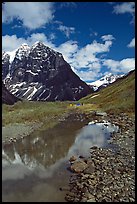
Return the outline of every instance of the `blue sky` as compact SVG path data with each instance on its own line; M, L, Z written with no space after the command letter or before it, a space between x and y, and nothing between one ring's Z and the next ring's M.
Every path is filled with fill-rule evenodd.
M135 25L134 21L135 9L135 2L8 2L3 5L2 12L2 47L4 51L11 51L18 48L22 43L26 43L30 46L37 41L41 41L55 50L62 53L65 59L71 66L74 72L83 80L87 82L91 82L96 80L104 75L108 73L121 74L126 73L135 68Z

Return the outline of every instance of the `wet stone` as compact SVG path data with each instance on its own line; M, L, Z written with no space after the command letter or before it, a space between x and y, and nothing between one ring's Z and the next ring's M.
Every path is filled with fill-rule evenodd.
M73 162L77 160L77 157L75 156L71 156L69 160L71 162Z
M84 173L91 174L95 172L95 167L94 163L89 163L88 166L84 171Z
M88 166L85 162L81 160L82 161L77 161L75 162L70 166L70 170L73 172L79 173L84 171Z

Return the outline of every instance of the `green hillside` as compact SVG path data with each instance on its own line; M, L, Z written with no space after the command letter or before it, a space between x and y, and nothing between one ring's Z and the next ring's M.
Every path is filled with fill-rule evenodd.
M108 112L112 111L119 112L127 112L131 113L135 111L135 71L131 71L127 76L120 79L115 82L109 86L93 94L87 96L81 99L80 102L86 104L93 104L97 107L103 110Z

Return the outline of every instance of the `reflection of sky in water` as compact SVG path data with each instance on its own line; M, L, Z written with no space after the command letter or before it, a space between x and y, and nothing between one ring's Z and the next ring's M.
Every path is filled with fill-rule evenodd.
M73 155L77 155L87 156L89 155L89 151L92 146L96 146L101 147L105 146L107 144L107 140L110 136L110 133L117 130L117 128L108 123L107 123L106 127L103 123L99 123L97 124L88 125L84 127L83 127L79 134L77 136L73 145L69 150L68 154L69 156Z
M3 167L2 174L2 180L15 179L23 179L27 174L27 176L31 174L32 172L37 175L37 176L42 178L43 177L47 178L52 177L52 176L57 169L59 169L60 165L64 162L68 161L69 157L73 155L77 155L88 156L89 154L90 147L95 146L101 147L106 145L107 144L107 140L110 136L109 133L115 131L113 130L117 131L117 127L112 126L109 122L105 127L104 123L98 123L96 124L87 125L80 130L76 136L75 140L71 147L69 148L68 152L65 157L63 157L57 160L48 167L45 167L35 156L33 157L29 157L29 154L28 156L26 151L22 158L13 146L13 148L14 160L13 158L11 159L9 155L8 156L4 150L3 149L2 156L3 154L2 167ZM51 160L52 160L55 155L52 155L50 151L48 156L49 156ZM38 141L38 138L36 138L36 141ZM45 152L42 153L45 154ZM65 147L64 150L65 152Z

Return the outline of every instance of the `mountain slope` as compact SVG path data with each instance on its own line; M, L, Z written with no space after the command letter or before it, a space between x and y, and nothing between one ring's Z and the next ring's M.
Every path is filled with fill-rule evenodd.
M19 100L19 99L9 92L6 88L2 82L2 103L10 105L12 105Z
M117 111L123 112L121 111L130 112L134 112L135 110L135 70L131 71L125 76L116 80L114 83L103 89L98 92L99 93L88 95L88 96L81 99L80 101L84 103L96 104L97 106L106 111L112 111L110 110Z
M2 63L3 65L3 72L2 76L6 86L12 93L18 97L25 99L32 100L37 101L35 100L46 101L53 101L60 100L58 101L71 100L78 100L83 97L92 92L88 85L79 78L72 70L70 66L64 59L61 53L59 53L48 47L44 44L40 42L36 42L31 48L26 44L21 45L17 50L10 53L3 53Z

